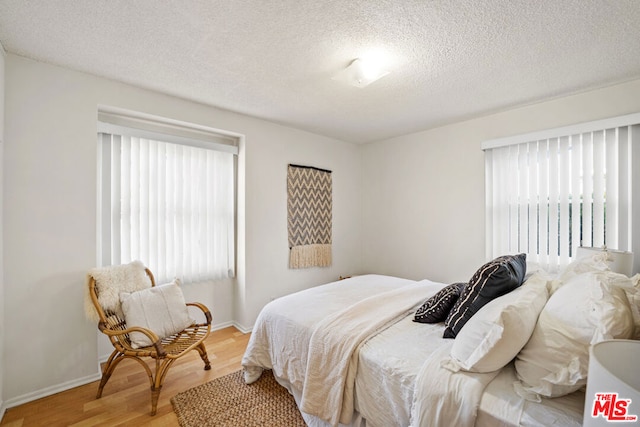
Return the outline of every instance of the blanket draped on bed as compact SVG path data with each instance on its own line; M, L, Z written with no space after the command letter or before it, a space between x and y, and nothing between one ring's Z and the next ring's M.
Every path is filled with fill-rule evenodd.
M273 369L274 375L287 381L297 390L301 392L304 385L310 340L316 327L331 314L346 311L354 304L373 295L390 291L416 282L411 280L379 275L362 275L320 286L314 287L276 299L267 304L260 313L252 330L252 334L242 361L246 382L251 383L259 378L263 369Z
M422 281L393 290L377 294L362 300L341 311L329 316L316 327L311 337L301 404L301 411L317 416L335 426L340 422L347 425L352 420L354 409L353 392L358 360L358 348L369 338L404 317L422 301L429 286Z
M290 252L289 266L294 269L301 268L330 266L332 261L331 253L332 213L332 176L330 171L305 166L289 165L287 179L288 207L288 236Z

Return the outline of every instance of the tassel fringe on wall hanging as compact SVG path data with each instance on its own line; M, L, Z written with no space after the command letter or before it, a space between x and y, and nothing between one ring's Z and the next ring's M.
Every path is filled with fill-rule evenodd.
M289 268L293 269L330 266L332 262L331 246L332 226L332 176L330 171L307 166L289 165L287 179L288 207L288 238L290 251Z

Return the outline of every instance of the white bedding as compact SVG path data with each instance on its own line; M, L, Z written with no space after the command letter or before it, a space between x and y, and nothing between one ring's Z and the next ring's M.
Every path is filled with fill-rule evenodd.
M411 405L407 402L413 402L418 373L426 359L430 359L437 351L445 356L453 340L441 339L444 328L443 324L420 324L412 321L412 316L408 316L370 340L361 348L359 369L356 384L356 405L367 427L406 426L410 424ZM566 396L552 399L543 399L538 403L524 400L514 392L513 383L517 380L513 364L510 363L500 371L484 390L479 405L475 423L475 427L517 427L556 426L577 427L581 426L584 403L584 393L580 391Z
M358 375L356 381L356 406L368 427L409 426L410 420L411 403L414 398L417 375L425 360L431 357L438 349L445 354L452 341L441 339L444 328L443 324L423 324L412 322L412 316L408 316L368 341L361 349ZM527 401L519 397L514 391L513 384L517 378L512 362L497 374L484 390L479 405L475 423L475 427L525 427L556 426L581 427L584 403L584 393L580 391L566 396L552 399L544 399L539 403Z
M416 378L414 398L411 409L411 427L474 427L481 398L485 388L493 379L497 375L498 371L486 373L474 373L461 371L453 372L443 368L444 363L449 361L453 340L447 338L444 345L438 347L422 366Z
M407 426L410 421L410 404L413 400L416 377L420 368L426 359L436 350L438 345L446 343L442 338L444 323L429 325L413 322L411 316L407 316L395 325L387 329L365 343L359 352L359 370L356 379L356 406L362 417L366 419L368 427Z
M415 282L411 280L379 275L365 275L312 288L276 299L265 306L259 315L242 361L246 383L251 383L258 379L264 369L272 369L276 377L288 381L295 389L302 390L304 384L309 342L315 326L329 315L343 310L355 303L373 295L395 289Z
M299 405L302 411L326 421L331 425L350 422L353 416L353 393L358 357L357 349L366 340L410 313L424 300L439 290L443 285L428 281L416 282L391 277L367 275L318 287L282 298L267 305L260 313L242 362L245 372L245 382L254 382L260 375L263 368L272 368L276 377L289 383L294 390L301 391Z
M513 384L517 379L513 362L502 369L496 378L485 389L480 405L479 413L476 422L476 427L532 427L547 426L578 427L582 426L585 395L583 391L578 391L565 396L554 398L543 398L540 403L525 400L519 397L514 391Z
M542 403L524 402L512 391L515 373L511 364L498 373L486 374L451 373L439 365L447 358L453 340L442 339L443 324L419 324L412 321L412 315L406 315L394 324L353 346L357 360L357 372L351 393L356 412L346 425L371 427L402 426L442 425L451 425L451 419L462 425L491 426L542 425L581 425L584 394L579 393L558 399L543 399ZM301 407L309 353L310 341L317 325L324 322L340 324L336 313L343 311L348 312L350 307L371 296L417 283L409 280L385 276L367 275L317 287L275 300L264 308L258 319L242 363L245 369L245 381L254 382L264 369L272 369L277 380L289 389ZM323 409L333 410L335 415L326 422L303 413L308 424L314 426L335 425L340 409L332 407L337 403L333 402ZM418 304L444 285L431 283L427 287L429 295L418 296ZM349 419L347 411L342 421ZM316 356L316 362L323 359Z
M316 325L309 343L309 350L305 369L306 373L300 407L302 411L327 421L332 425L351 422L354 411L354 388L358 362L359 347L369 339L408 315L426 298L436 293L443 286L426 280L401 286L397 288L368 297L351 305L343 310L330 314Z

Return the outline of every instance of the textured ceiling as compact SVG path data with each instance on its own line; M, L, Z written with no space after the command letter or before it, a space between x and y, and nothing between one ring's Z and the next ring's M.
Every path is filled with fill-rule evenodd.
M0 0L0 42L8 52L98 75L356 143L379 140L546 99L640 78L640 0L346 0L342 1L302 0ZM387 58L391 74L363 89L345 85L330 78L354 59L375 51Z

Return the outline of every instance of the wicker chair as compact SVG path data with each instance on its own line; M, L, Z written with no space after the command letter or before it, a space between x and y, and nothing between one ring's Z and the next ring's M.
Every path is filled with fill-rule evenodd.
M187 306L197 307L203 312L206 322L193 324L184 330L166 338L161 339L151 330L139 327L127 327L124 317L111 310L105 310L99 302L98 297L99 288L93 276L88 277L89 295L100 319L98 326L99 330L108 336L115 349L108 359L104 367L96 398L100 398L105 386L118 364L125 358L129 358L139 362L146 371L151 385L151 415L156 415L157 405L162 385L169 369L176 360L193 350L197 351L204 363L204 370L211 369L204 341L210 333L212 317L207 307L200 303L187 303ZM136 330L146 335L154 343L150 346L141 348L133 348L128 334ZM155 375L145 361L145 357L155 359ZM151 286L155 286L155 280L150 270L145 268L146 274L151 282Z

